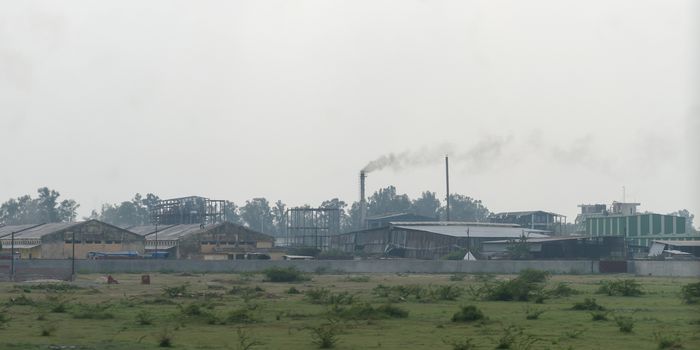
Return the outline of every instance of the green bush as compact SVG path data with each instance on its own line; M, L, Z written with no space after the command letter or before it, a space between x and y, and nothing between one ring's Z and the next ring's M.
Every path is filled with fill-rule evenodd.
M608 317L608 312L604 311L594 311L590 313L591 315L591 319L594 321L606 321L608 320L607 315Z
M572 308L573 310L586 311L601 311L605 310L605 308L597 303L595 298L585 298L584 301L575 303Z
M688 304L693 304L700 303L700 282L695 282L697 283L692 283L685 285L681 288L681 296L684 302Z
M106 311L112 306L108 304L96 304L92 305L86 304L79 304L72 310L71 315L76 319L89 319L98 320L111 319L115 318L113 313Z
M52 335L57 329L57 327L53 324L42 324L40 328L40 334L41 336L45 336L47 337Z
M472 344L473 340L474 339L468 338L464 339L454 340L444 340L444 342L448 345L452 346L452 350L469 350L476 349L476 345Z
M263 271L263 273L266 277L265 281L272 282L297 282L306 281L310 279L304 275L305 274L294 267L283 268L281 267L272 267Z
M23 287L24 289L33 290L42 290L48 292L66 292L85 289L76 285L65 283L40 283L24 286Z
M657 332L654 336L658 344L658 350L669 349L682 349L683 347L679 336L674 334L669 334Z
M333 348L339 340L337 336L338 330L338 326L333 323L326 323L328 324L323 324L317 327L312 327L310 328L312 335L312 343L322 349L326 349Z
M568 297L574 295L580 294L580 292L579 291L572 288L568 285L565 283L561 283L560 281L553 289L546 291L547 294L552 297Z
M527 301L537 296L540 303L543 302L546 296L543 292L544 284L550 274L545 271L530 269L526 269L521 271L517 277L507 281L487 281L484 286L473 292L473 294L487 300L498 301Z
M625 280L603 281L599 283L601 284L596 293L601 294L606 294L610 296L639 296L643 294L643 292L641 289L641 285L636 281L632 279L627 279Z
M257 321L252 315L251 311L247 308L242 308L236 309L228 313L225 319L225 322L230 324L253 323Z
M356 304L346 308L335 305L332 311L335 315L343 319L352 320L374 320L392 318L404 318L408 316L408 311L389 304L382 305L376 308L368 303L363 303L361 304Z
M528 307L525 311L525 318L528 320L534 320L538 319L540 315L542 315L545 311L546 310L538 309L531 309Z
M463 289L454 285L441 285L430 289L430 296L437 300L455 300L460 297L463 293Z
M174 335L173 334L170 330L166 329L163 330L163 331L159 333L157 337L158 341L158 346L160 347L164 347L169 348L173 346Z
M187 295L188 284L181 284L183 285L168 287L164 287L163 290L163 295L170 298L182 297Z
M459 311L452 316L452 322L471 322L481 320L483 320L485 317L482 311L473 305L468 305L466 306L462 306Z
M348 282L363 283L371 281L369 276L362 275L360 276L349 276L345 278L345 281Z
M18 297L11 297L7 303L8 306L35 306L36 302L32 299L28 297L24 294L23 294Z
M617 316L616 318L615 316L615 321L620 331L624 333L628 333L632 332L635 322L631 317Z
M288 294L299 294L301 293L298 289L294 287L290 287L286 292Z
M0 310L0 329L2 329L10 322L11 318L6 310Z
M137 324L142 325L149 325L153 324L154 318L148 311L144 310L143 310L136 314L136 320Z

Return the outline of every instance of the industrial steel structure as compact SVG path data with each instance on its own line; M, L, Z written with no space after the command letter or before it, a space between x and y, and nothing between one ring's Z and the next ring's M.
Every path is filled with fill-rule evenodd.
M285 215L286 227L286 242L288 246L297 247L311 247L319 249L326 249L329 245L331 236L340 234L340 210L337 208L293 208L286 211Z
M152 224L159 225L198 224L205 225L223 222L226 220L224 211L225 205L225 200L214 200L202 197L194 196L178 198L161 200L160 199L151 211Z

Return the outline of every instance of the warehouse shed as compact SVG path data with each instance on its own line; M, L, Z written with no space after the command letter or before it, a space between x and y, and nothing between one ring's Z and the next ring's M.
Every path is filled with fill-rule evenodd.
M452 252L467 249L473 252L481 251L483 242L495 240L516 239L524 235L531 238L542 238L549 237L539 230L525 229L513 224L501 224L458 222L392 222L388 226L347 233L331 237L331 249L337 249L345 252L362 255L386 256L425 259L438 259Z
M128 229L146 238L146 251L151 254L157 251L159 256L166 251L169 258L199 259L208 260L224 260L266 255L281 258L282 252L274 248L274 237L252 230L244 226L228 222L205 225L199 224L187 224L160 226L153 225L130 227Z
M3 250L9 250L12 243L12 235L14 231L14 241L15 251L20 253L22 259L70 259L75 248L75 259L85 259L90 252L116 252L129 251L143 254L145 246L143 237L124 229L96 220L67 223L49 223L33 225L3 226L0 230L0 240L3 246ZM72 243L75 238L75 245Z

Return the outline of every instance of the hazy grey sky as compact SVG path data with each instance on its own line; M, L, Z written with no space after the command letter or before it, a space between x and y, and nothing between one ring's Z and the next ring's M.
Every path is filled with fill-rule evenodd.
M350 201L358 199L358 171L372 160L389 153L417 156L420 160L401 170L386 169L369 174L368 193L392 183L412 197L427 189L444 195L442 154L452 153L451 189L483 200L492 211L544 209L575 216L577 204L620 200L625 185L628 199L643 202L643 210L669 212L686 207L700 215L697 160L700 147L693 137L700 134L697 80L698 7L691 1L543 1L375 1L2 1L0 12L0 200L18 196L46 185L81 203L81 216L103 203L127 200L136 192L154 192L162 197L200 195L242 202L258 195L296 205L337 197Z

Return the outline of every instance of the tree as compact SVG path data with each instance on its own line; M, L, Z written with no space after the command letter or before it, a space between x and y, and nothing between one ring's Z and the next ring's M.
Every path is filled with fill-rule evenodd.
M509 241L506 247L509 257L514 260L526 260L532 257L529 246L527 242L527 238L523 232L518 240L513 240Z
M160 199L155 195L149 192L144 198L140 193L136 193L130 201L124 201L118 204L103 204L99 215L93 210L90 218L95 218L113 225L123 227L146 225L152 223L151 216L151 212L155 207Z
M434 218L439 218L441 205L440 200L436 196L436 192L424 191L421 195L421 197L412 201L411 207L411 211L415 214L429 217Z
M271 211L273 218L273 223L275 231L273 232L279 235L283 235L287 229L285 228L286 222L285 218L286 212L286 205L279 199L275 204Z
M239 211L239 207L233 202L229 201L225 201L223 211L224 209L224 214L225 220L236 224L241 224L242 219L241 219Z
M467 196L456 194L450 194L450 220L453 221L480 222L485 221L489 215L489 210L484 206L480 200L476 200ZM441 217L446 217L446 211L445 207L441 207Z
M7 225L34 224L71 221L76 218L79 205L74 200L70 199L64 200L59 203L60 193L47 187L37 189L38 197L33 200L30 195L25 195L14 199L10 199L0 206L0 223Z
M345 232L353 226L351 221L351 217L346 209L347 207L347 203L337 198L331 198L333 199L323 201L320 206L320 208L338 209L339 213L339 226L340 232Z
M368 215L379 215L389 213L394 213L407 212L411 207L411 199L405 194L398 195L395 186L389 186L374 192L373 196L370 196L367 202L367 211Z
M265 233L266 232L274 232L273 220L269 203L266 198L254 198L254 199L247 201L245 205L240 210L241 216L246 226L254 230Z

